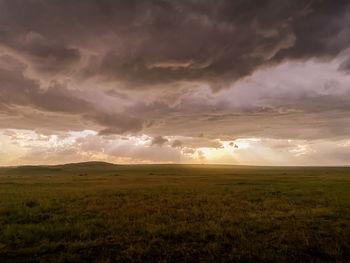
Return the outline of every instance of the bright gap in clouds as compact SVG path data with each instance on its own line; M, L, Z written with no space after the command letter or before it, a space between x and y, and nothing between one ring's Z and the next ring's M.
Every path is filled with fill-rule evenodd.
M275 165L333 165L336 160L338 165L346 165L350 150L350 140L340 140L336 142L324 140L309 142L305 140L245 138L230 141L212 140L216 147L200 147L198 142L190 142L194 138L174 137L164 137L167 141L160 145L152 145L152 138L146 135L136 136L100 136L94 131L70 132L66 135L45 135L27 130L17 130L11 129L0 132L0 165L37 164L58 164L64 162L75 162L95 160L124 164L137 163L163 163L216 164ZM174 147L173 142L180 139L187 141L187 145Z

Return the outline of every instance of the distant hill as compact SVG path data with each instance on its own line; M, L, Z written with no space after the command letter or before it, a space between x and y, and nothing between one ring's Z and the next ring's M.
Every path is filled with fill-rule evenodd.
M73 168L82 167L98 168L102 168L120 166L120 165L110 163L106 162L94 161L89 161L91 162L86 162L72 163L57 165L52 166L55 167L75 167Z
M75 175L79 175L98 174L103 173L114 172L120 165L104 162L98 162L92 161L94 162L89 162L73 163L58 165L41 165L33 166L29 165L12 167L0 167L0 175L23 175L21 176L30 175L68 175L66 174Z
M177 175L194 173L201 174L217 174L219 170L222 173L229 173L233 169L246 169L249 167L243 166L211 165L180 164L148 164L126 165L121 165L104 162L91 161L91 162L72 163L56 165L44 165L32 166L28 165L24 166L8 167L0 167L0 176L78 176L101 175L111 175L115 176L124 175Z

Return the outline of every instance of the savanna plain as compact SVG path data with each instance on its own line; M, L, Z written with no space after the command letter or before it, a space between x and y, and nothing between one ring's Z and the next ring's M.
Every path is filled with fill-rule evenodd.
M350 262L350 167L266 167L211 165L117 165L99 162L91 162L52 166L0 167L0 262Z

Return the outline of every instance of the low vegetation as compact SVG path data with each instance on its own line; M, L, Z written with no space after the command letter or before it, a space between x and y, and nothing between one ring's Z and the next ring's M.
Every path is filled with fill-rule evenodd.
M350 262L350 168L273 167L220 166L198 165L143 165L123 166L95 162L55 166L33 166L0 168L0 262Z

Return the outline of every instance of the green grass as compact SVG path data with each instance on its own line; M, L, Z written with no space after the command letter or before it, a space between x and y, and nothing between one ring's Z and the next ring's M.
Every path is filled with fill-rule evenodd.
M35 166L0 168L0 262L350 262L350 168L274 167L219 166L209 165L143 165L121 166L95 162L57 166Z

